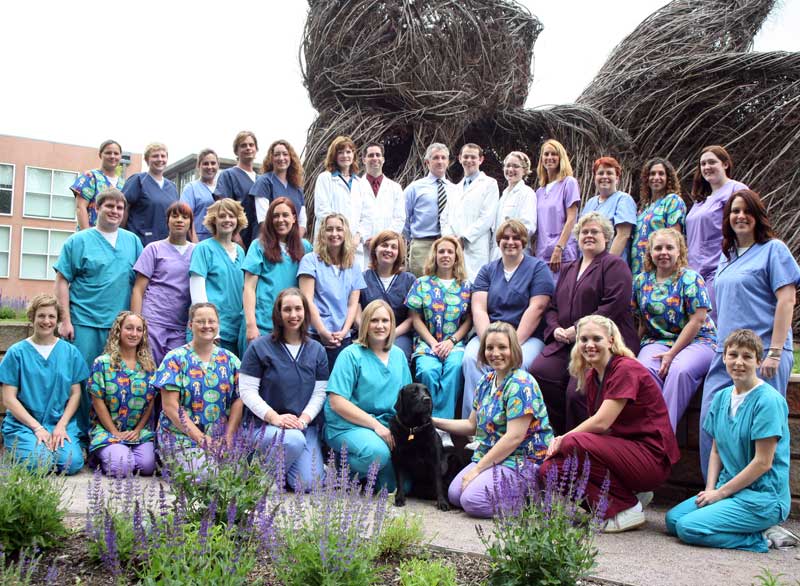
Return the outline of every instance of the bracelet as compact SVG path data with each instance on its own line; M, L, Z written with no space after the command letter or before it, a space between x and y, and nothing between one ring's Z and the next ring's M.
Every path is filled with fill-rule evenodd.
M40 425L32 430L34 434L40 430L46 429L43 427L45 426Z
M780 359L782 353L782 349L772 348L770 348L767 353L766 359L767 358L771 358Z
M564 248L562 245L558 244L556 244L554 248L557 248L563 252Z

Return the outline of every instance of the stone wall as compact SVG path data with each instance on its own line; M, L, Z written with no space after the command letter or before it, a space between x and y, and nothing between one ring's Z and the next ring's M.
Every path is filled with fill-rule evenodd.
M677 435L681 448L682 458L673 468L671 476L667 483L656 492L656 498L666 504L672 504L696 494L705 487L700 470L698 446L700 402L702 392L698 391L678 426ZM787 392L787 399L789 406L789 426L791 441L790 483L792 498L791 517L800 519L800 375L792 375Z

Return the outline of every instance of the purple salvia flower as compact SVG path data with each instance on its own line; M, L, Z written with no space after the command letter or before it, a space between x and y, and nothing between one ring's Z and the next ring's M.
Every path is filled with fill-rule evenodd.
M610 479L610 472L607 472L601 487L601 491L596 508L594 512L593 519L595 528L599 529L602 525L605 518L609 503L608 497L610 489L611 480Z
M236 500L234 496L228 505L226 512L226 525L230 528L234 526L236 521L237 509Z
M116 579L121 574L121 570L117 547L117 538L112 515L108 510L104 518L104 540L105 550L102 556L103 563Z
M48 586L57 586L60 584L60 580L59 571L57 565L54 563L49 566L49 567L45 577L45 584Z

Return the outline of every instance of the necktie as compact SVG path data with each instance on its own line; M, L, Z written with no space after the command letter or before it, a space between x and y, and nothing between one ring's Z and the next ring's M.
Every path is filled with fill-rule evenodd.
M469 178L465 180L464 188L465 190L468 189L471 183L471 178L470 180Z
M441 217L445 208L447 201L447 197L444 182L440 177L437 181L437 190L438 212L438 216L441 222Z

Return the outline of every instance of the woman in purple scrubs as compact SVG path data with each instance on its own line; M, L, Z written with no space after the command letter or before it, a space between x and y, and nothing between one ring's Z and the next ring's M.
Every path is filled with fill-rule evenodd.
M540 187L536 190L537 204L537 234L536 257L548 263L557 281L562 262L574 261L578 256L578 245L572 234L580 204L580 192L566 151L562 144L555 140L551 139L545 141L541 148L537 171Z
M716 306L714 288L715 273L722 253L722 238L723 208L733 193L741 190L748 189L747 185L729 178L733 171L733 162L726 149L718 145L710 145L702 150L698 167L695 171L691 193L694 203L686 216L686 231L689 267L697 271L704 279L711 302L711 317L716 323Z

